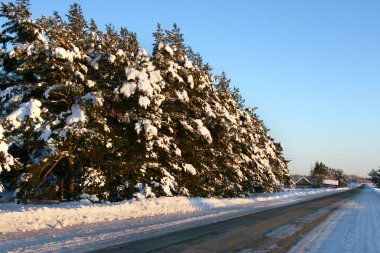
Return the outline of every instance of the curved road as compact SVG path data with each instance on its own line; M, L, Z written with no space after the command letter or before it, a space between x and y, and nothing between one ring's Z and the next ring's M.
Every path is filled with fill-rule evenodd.
M324 220L335 210L342 204L361 191L364 187L361 187L344 192L292 205L259 212L228 220L163 235L148 239L135 241L117 245L94 252L188 252L195 253L198 252L237 252L241 253L258 252L285 252L299 240L301 236L308 232Z

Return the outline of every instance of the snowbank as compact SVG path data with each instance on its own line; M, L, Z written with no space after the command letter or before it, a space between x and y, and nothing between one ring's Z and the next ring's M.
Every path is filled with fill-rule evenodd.
M118 203L110 203L94 204L88 201L63 203L54 205L22 205L14 203L0 203L0 232L5 233L20 231L29 231L50 228L59 229L63 227L74 225L110 221L130 219L153 216L196 212L209 210L222 211L226 208L235 208L239 210L243 207L261 207L286 204L336 193L342 191L349 189L347 188L341 188L339 189L301 189L269 194L259 194L246 198L234 198L226 199L204 198L172 197L153 198L136 200L131 200Z

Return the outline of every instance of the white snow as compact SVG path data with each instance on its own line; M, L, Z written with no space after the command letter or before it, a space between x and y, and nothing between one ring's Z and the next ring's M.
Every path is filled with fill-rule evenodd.
M161 187L167 196L172 196L172 191L175 192L177 191L177 187L178 187L174 177L166 170L163 168L161 168L161 171L164 175L160 182L161 183Z
M98 106L103 106L104 99L102 98L104 97L102 97L100 92L90 92L88 93L84 96L82 98L89 101L92 101L93 105Z
M149 72L150 80L153 83L158 83L164 79L162 77L159 70L157 70Z
M150 104L151 103L148 97L144 96L140 96L139 99L139 105L144 108L146 109Z
M62 122L58 119L57 119L53 121L52 124L54 126L55 126L61 123Z
M142 131L142 127L141 123L137 122L139 123L135 123L135 130L138 136Z
M175 54L174 53L173 50L169 45L165 45L165 51L166 51L171 55Z
M195 88L194 87L194 82L193 77L194 76L191 75L187 76L187 81L189 84L191 89Z
M380 220L380 190L366 185L363 191L347 201L334 212L322 223L303 237L289 252L293 253L314 252L322 253L339 252L379 252L380 246L379 236Z
M98 56L91 60L92 59L89 59L90 61L91 66L96 70L100 69L99 68L99 66L98 61L101 59L101 55L98 55Z
M108 60L111 64L112 63L116 60L116 56L112 54L110 54L108 58Z
M80 59L81 58L80 51L78 47L74 46L73 48L74 52L74 54L76 57Z
M0 142L0 152L5 152L5 154L8 150L8 146L5 142L1 141Z
M168 63L170 64L168 70L171 74L173 77L174 78L175 78L181 83L185 82L181 79L183 78L178 75L177 70L178 64L171 61Z
M338 186L339 182L338 180L328 180L326 179L321 182L326 185L331 185Z
M2 234L0 238L0 252L12 251L35 252L55 252L59 251L82 252L100 248L129 240L141 239L143 235L150 236L179 230L184 228L202 225L240 216L257 211L283 206L348 190L344 189L311 189L293 190L270 194L256 194L252 197L244 198L217 199L213 198L165 197L157 198L144 198L114 203L93 204L88 201L72 202L50 205L22 205L14 203L0 203L0 230ZM141 190L141 194L148 195L150 189L141 183ZM23 233L34 230L39 230L32 233Z
M101 171L93 168L86 168L85 175L85 180L83 183L84 190L86 187L97 186L101 187L104 186L105 182L105 177Z
M157 128L154 126L152 124L150 120L143 120L143 124L145 133L147 136L156 136L157 134Z
M147 51L143 48L139 48L139 52L138 50L136 57L137 60L141 60L145 62L148 62L150 58L149 59L149 55Z
M31 119L35 121L40 121L43 119L40 117L41 111L41 103L39 100L35 99L31 99L30 101L22 104L20 106L17 110L14 111L6 117L6 120L9 121L12 126L16 129L20 127L22 122L24 121L27 116Z
M190 125L185 121L180 121L183 126L188 130L192 132L194 130L191 125Z
M75 104L71 106L71 114L66 120L66 125L73 125L71 124L82 122L80 123L85 123L86 119L85 113L84 112L79 105Z
M92 195L84 193L79 196L81 202L84 203L99 202L99 198L95 195ZM61 226L60 223L59 226Z
M210 131L204 126L203 127L203 122L199 119L193 121L196 122L198 126L197 129L200 134L206 138L209 143L213 142L212 141L212 139Z
M335 193L349 189L347 188L342 188L338 189L312 189L292 190L276 193L255 194L254 196L245 198L228 198L224 199L208 198L167 197L139 200L131 200L115 203L92 204L88 203L84 204L79 202L71 202L54 205L24 205L13 203L0 203L0 231L6 233L20 231L30 231L52 227L59 222L68 226L77 224L126 219L176 213L185 213L203 210L232 207L239 209L244 206L252 208L263 207L269 205L285 204L294 202L298 200L303 200ZM194 167L191 165L185 165L184 167ZM92 173L97 171L91 169ZM84 220L83 216L88 216Z
M194 67L193 63L188 59L186 58L188 57L186 57L184 65L184 67L189 69L193 69Z
M157 146L163 149L168 152L170 151L170 143L172 140L173 139L169 137L164 135L163 137L160 137L154 142L158 145Z
M124 96L128 98L129 97L135 93L137 86L134 82L128 82L126 83L125 83L120 87L119 92L124 95Z
M208 103L206 103L205 110L206 115L209 117L216 118L216 116L211 107Z
M137 134L139 134L144 130L145 135L148 140L152 139L154 135L155 136L156 136L158 131L156 127L153 125L152 124L150 120L145 119L135 124L135 129Z
M7 107L10 103L16 103L21 101L25 93L21 92L24 89L20 86L22 85L14 85L16 86L12 86L8 87L0 92L0 100L1 102L5 102L3 107ZM8 99L8 101L7 102L5 101Z
M0 127L0 139L4 138L3 137L4 130L1 124Z
M82 81L86 80L85 79L84 75L79 71L75 71L76 72L74 74Z
M123 84L119 89L119 92L123 94L127 98L134 94L138 87L139 91L145 94L149 97L153 96L154 89L151 83L152 80L156 82L161 80L162 77L158 76L158 74L157 73L153 73L151 77L151 82L148 75L145 71L141 71L131 68L126 68L125 71L128 82Z
M55 56L60 59L64 59L70 61L68 62L73 62L73 59L76 58L81 58L79 50L77 47L74 47L74 52L65 49L61 47L57 47L55 50Z
M55 50L55 54L57 58L63 59L67 59L69 56L64 48L58 47ZM72 59L71 60L72 62Z
M181 90L183 91L176 91L176 94L179 99L184 102L189 102L189 98L187 93L186 90Z
M45 142L48 141L48 140L50 137L52 133L52 131L49 125L45 127L40 136L39 139L45 141Z
M49 98L50 94L51 91L55 89L64 86L61 84L55 84L51 86L49 86L49 88L45 90L44 95L45 98Z
M4 168L6 170L8 171L10 170L10 166L14 165L14 160L13 156L8 153L8 146L5 142L1 141L0 142L0 152L4 153L3 154L3 158L6 160L1 163L0 164L0 174Z
M243 174L240 169L237 169L236 172L239 178L241 179L245 179L244 175Z
M147 76L145 72L145 76L144 74L142 79L141 77L138 82L138 85L139 91L144 93L150 97L153 95L153 88L149 81Z
M155 89L160 92L161 88L158 84L163 80L161 75L159 71L154 71L147 73L145 68L140 71L133 68L125 68L125 72L128 82L123 84L116 92L122 94L127 98L134 94L138 87L139 91L149 97L153 97Z
M120 49L118 49L116 53L116 56L121 57L125 55L124 51Z
M138 199L150 198L154 198L156 197L151 187L142 183L137 183L135 187L138 188L139 188L140 192L136 193L135 192L135 197Z
M88 70L87 66L83 65L84 64L79 63L80 68L85 72L83 73L87 73L88 71Z
M193 175L196 175L197 174L196 170L193 166L192 164L184 164L183 168L184 168L185 171Z
M88 78L87 82L86 82L88 87L90 87L90 88L95 86L95 82L93 80L89 80Z
M131 68L126 68L125 71L126 76L127 80L136 80L136 77L137 79L140 75L140 72L138 70Z

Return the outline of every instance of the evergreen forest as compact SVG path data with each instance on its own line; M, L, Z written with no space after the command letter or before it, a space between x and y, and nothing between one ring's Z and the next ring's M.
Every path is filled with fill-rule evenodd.
M32 19L29 0L19 0L11 3L1 2L0 16L3 21L0 35L0 186L19 199L40 199L73 200L86 196L93 196L96 200L117 201L126 199L171 196L227 197L246 196L251 193L280 191L289 184L289 173L281 144L275 141L253 108L247 107L238 89L231 87L231 82L225 74L215 75L209 65L185 43L183 34L175 23L170 30L164 30L159 24L154 32L154 44L150 54L140 46L136 34L124 27L117 31L111 24L100 29L94 20L87 21L79 4L73 4L65 17L56 12L52 15Z

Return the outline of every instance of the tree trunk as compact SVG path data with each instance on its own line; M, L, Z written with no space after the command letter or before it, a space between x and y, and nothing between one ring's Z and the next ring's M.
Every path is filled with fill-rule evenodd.
M68 177L67 184L68 188L67 191L67 195L68 199L74 196L74 159L72 153L72 144L71 141L68 145L68 150L67 165L67 169L68 169L67 173Z
M63 172L62 175L60 185L60 201L63 201L64 199L64 187Z
M71 198L74 194L74 160L72 156L69 156L68 159L68 177L69 175L68 182L68 194Z

